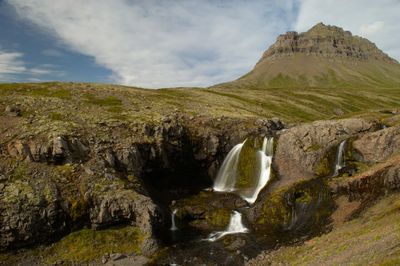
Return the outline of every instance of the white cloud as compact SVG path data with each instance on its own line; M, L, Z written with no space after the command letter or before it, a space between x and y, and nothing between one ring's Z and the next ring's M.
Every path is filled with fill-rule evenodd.
M305 31L315 24L322 21L326 24L335 25L342 27L346 30L350 30L354 34L362 36L367 38L376 44L382 50L398 60L400 60L400 46L398 45L400 41L400 25L398 21L400 12L400 1L396 0L354 0L350 1L346 0L302 0L296 24L295 29L299 31Z
M55 70L53 66L44 64L33 67L29 67L23 59L24 54L19 52L9 52L0 50L0 82L12 82L20 80L18 77L24 76L28 79L32 79L32 78L36 79L41 76L46 75L56 75L60 76L63 75L63 72Z
M14 75L25 72L26 68L23 61L22 62L21 58L23 55L22 53L14 52L9 52L1 51L0 49L0 81L10 81L14 80L13 77Z
M15 7L21 18L25 18L54 35L64 44L76 51L93 57L98 64L111 70L115 81L120 83L154 88L172 86L204 86L235 79L252 68L268 45L273 43L277 35L287 30L291 21L295 20L295 0L221 1L158 1L154 0L140 1L116 0L112 1L104 0L8 0L8 3Z
M372 35L378 32L383 28L384 24L384 22L382 21L377 21L372 23L364 25L361 25L359 30L360 34L367 37Z

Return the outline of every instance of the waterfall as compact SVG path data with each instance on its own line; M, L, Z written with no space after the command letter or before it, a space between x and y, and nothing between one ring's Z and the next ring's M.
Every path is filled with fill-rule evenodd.
M177 208L176 210L175 208L171 214L171 226L170 230L173 231L179 230L178 229L175 223L175 216L177 212Z
M256 177L256 186L240 190L235 188L235 184L237 180L237 171L239 159L242 148L246 141L235 146L227 155L219 171L212 190L219 192L232 192L234 191L244 199L251 204L255 202L260 192L268 182L270 177L273 149L273 138L264 138L261 150L256 151L256 165L259 170L259 172Z
M346 140L345 140L340 143L340 144L337 151L335 165L334 172L333 176L338 176L339 174L340 168L341 170L344 166L344 150L346 142Z
M226 235L232 234L243 233L247 233L248 229L242 224L242 214L234 210L231 216L229 224L226 230L224 231L217 232L210 234L207 240L211 242L215 241L221 238Z
M241 149L246 141L246 140L242 143L238 144L232 148L224 160L223 164L220 168L213 187L213 191L225 192L229 192L233 191L236 179L236 171L238 163L239 156Z

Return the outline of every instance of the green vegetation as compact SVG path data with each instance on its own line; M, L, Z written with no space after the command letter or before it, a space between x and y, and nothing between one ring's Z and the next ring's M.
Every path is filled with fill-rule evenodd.
M57 112L53 112L51 113L50 113L49 117L51 120L60 121L64 120L64 116L61 114Z
M25 163L21 162L19 162L14 169L11 176L12 180L23 180L27 179L27 168Z
M291 227L291 230L304 229L309 230L308 233L317 232L326 221L334 208L331 196L326 184L321 180L314 179L309 181L301 181L289 187L284 187L269 194L265 200L261 214L257 219L258 229L270 235L278 234L283 231ZM306 222L301 224L300 228L295 228L294 219L301 219Z
M107 253L112 253L141 254L141 249L140 248L144 238L137 227L126 226L121 228L112 228L104 230L83 229L72 233L62 239L49 248L43 253L45 258L46 263L51 264L62 261L73 264L74 263L81 263L98 260Z
M314 169L314 173L319 177L327 177L332 175L334 170L334 166L336 158L337 150L338 149L335 145L334 147L330 148L323 158L318 162Z
M208 225L211 226L216 229L222 230L226 228L228 226L231 214L229 210L227 209L216 209L206 214L206 220Z
M86 93L88 94L84 94L84 96L87 102L91 104L102 106L111 107L116 108L114 107L118 107L122 105L122 101L119 99L113 96L109 96L104 98L99 98L92 94Z
M346 223L327 234L314 238L299 246L283 247L276 251L270 252L269 261L272 265L284 264L295 265L319 265L324 262L329 262L333 265L340 265L344 264L355 265L398 265L400 256L400 247L398 244L400 240L400 194L397 193L381 199L377 204L368 210L359 217Z
M258 181L257 177L260 171L259 167L257 152L261 147L262 144L259 139L255 138L248 138L244 144L239 155L237 174L237 178L236 182L235 187L239 189L246 189L254 187Z

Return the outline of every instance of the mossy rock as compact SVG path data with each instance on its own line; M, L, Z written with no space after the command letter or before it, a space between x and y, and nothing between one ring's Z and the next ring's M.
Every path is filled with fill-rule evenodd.
M307 181L302 181L289 187L282 188L269 194L263 202L262 210L256 221L256 228L269 234L278 234L284 231L291 231L296 233L301 232L307 232L317 230L325 224L334 208L334 204L327 186L324 181L317 179Z
M62 261L67 264L87 263L93 261L99 261L106 253L141 254L141 246L145 240L146 236L142 234L138 228L130 226L103 230L83 229L72 233L65 237L45 251L44 255L46 263L51 264Z
M79 197L70 199L70 209L69 214L74 225L75 224L79 222L80 222L86 218L88 214L89 204L85 199L84 197L80 196Z
M337 146L334 146L329 149L316 165L314 168L314 172L317 177L326 177L331 176L334 172L334 166L336 158L337 152Z
M258 176L260 171L257 152L259 151L262 145L262 141L258 138L253 137L246 140L242 148L239 156L237 172L237 178L235 186L236 189L246 189L251 188L256 186L258 181Z
M230 220L231 212L230 210L226 209L216 209L206 214L206 221L208 225L212 228L219 230L225 229L228 225Z

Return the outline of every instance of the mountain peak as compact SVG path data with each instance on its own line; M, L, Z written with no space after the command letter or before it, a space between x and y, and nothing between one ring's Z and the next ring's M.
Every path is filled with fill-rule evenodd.
M322 88L350 87L354 88L373 87L400 87L400 64L379 49L375 44L364 38L352 35L352 33L339 27L318 23L307 31L302 33L291 31L278 36L276 42L265 51L262 57L253 69L235 82L241 86L251 86L261 88L315 87Z
M350 31L346 31L341 28L336 26L326 25L320 22L306 32L300 33L293 31L288 32L279 36L276 41L263 55L259 63L265 60L273 60L274 58L292 56L296 54L301 54L325 57L334 59L371 60L377 60L389 63L397 63L397 61L391 58L379 49L375 44L364 38L357 36L353 36Z

